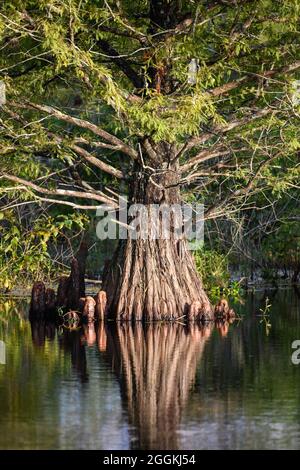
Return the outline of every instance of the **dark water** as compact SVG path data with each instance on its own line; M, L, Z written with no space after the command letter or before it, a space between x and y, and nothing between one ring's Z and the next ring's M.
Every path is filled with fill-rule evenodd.
M6 365L0 365L0 449L113 449L143 448L152 449L245 449L300 448L300 367L291 363L291 343L300 337L300 299L295 292L285 290L278 293L271 301L270 327L257 315L265 303L263 292L248 296L238 308L244 319L231 325L221 325L202 328L194 326L188 328L181 324L138 326L99 327L71 332L60 330L49 324L31 324L26 318L26 307L3 300L0 307L0 339L6 343Z

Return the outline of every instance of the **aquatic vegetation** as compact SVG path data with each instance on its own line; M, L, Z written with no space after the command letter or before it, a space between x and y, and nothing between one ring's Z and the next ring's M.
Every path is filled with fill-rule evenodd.
M259 309L259 310L261 313L261 317L260 324L264 323L266 334L268 337L271 328L272 326L270 320L270 312L272 305L270 302L268 297L265 298L265 303L264 307Z

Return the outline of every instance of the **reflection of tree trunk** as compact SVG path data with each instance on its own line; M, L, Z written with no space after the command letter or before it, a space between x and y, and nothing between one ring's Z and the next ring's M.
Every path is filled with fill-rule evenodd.
M88 382L88 377L87 369L86 354L85 347L83 343L80 330L75 331L71 331L65 330L62 338L61 345L66 351L70 351L72 364L74 368L77 372L82 382Z
M94 323L90 325L85 325L83 330L78 330L74 331L64 330L64 334L59 337L59 344L65 351L70 352L72 365L80 377L81 381L84 382L88 381L86 354L84 342L86 342L88 346L92 345L96 340L96 335L94 327ZM56 334L56 324L52 322L47 322L43 320L31 320L31 328L32 340L35 346L42 348L45 346L46 339L50 341L54 341ZM102 323L99 328L104 328Z
M300 271L300 265L297 265L294 269L291 281L293 285L297 284Z
M121 382L122 395L127 407L130 421L137 429L138 441L132 446L144 449L174 449L179 448L177 430L180 421L181 415L188 398L189 391L194 381L197 363L202 355L205 343L211 332L211 326L201 327L197 325L191 325L188 329L179 324L154 324L144 327L138 324L133 327L128 324L113 327L107 331L107 348L112 366Z
M46 344L45 343L46 339L53 341L55 337L56 329L56 328L55 324L51 322L47 322L43 320L37 320L39 321L34 320L36 321L31 321L31 328L32 340L35 346L42 347Z
M300 299L300 290L299 286L295 284L294 286L293 284L293 289L297 297Z

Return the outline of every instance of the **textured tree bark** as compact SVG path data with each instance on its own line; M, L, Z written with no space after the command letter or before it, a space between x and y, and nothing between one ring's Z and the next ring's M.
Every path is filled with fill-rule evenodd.
M174 236L174 221L171 216L171 234L169 239L160 238L156 239L134 239L121 240L109 268L104 272L103 287L107 295L107 305L106 310L108 318L119 320L141 320L145 321L162 320L175 320L184 316L191 320L205 320L212 319L212 309L208 298L203 288L202 283L197 273L192 255L188 248L187 242L183 236L179 239ZM134 203L142 203L150 212L150 204L179 204L181 200L178 185L178 175L175 167L162 166L163 167L148 175L136 168L131 188L130 201ZM150 219L148 229L153 230L153 223ZM192 307L197 303L197 308Z
M46 288L45 284L42 282L35 282L33 286L31 295L30 312L30 318L34 320L45 320L43 319L53 320L55 319L56 309L56 295L54 290L50 288Z
M62 276L61 278L60 276L57 292L57 306L60 307L64 308L67 306L68 300L69 279L69 277L67 276Z
M45 315L46 309L46 290L45 286L43 282L35 282L32 289L31 297L30 312L30 316L33 318L41 318Z
M85 320L89 322L95 321L94 320L95 314L95 310L96 302L94 298L90 296L85 297L85 301L83 309L83 313L82 315Z
M74 309L78 308L80 302L80 298L85 297L85 283L84 279L86 266L86 260L88 252L87 245L85 242L82 242L79 248L76 258L73 258L71 264L71 272L69 277L63 276L60 278L57 293L57 306L60 307Z
M85 297L85 287L84 280L87 254L88 252L86 243L82 241L76 258L73 258L71 265L71 271L70 276L63 276L60 278L56 295L54 290L50 288L46 288L43 282L37 282L33 285L31 297L30 314L31 318L46 318L56 319L57 308L67 308L73 310L80 307L80 299Z
M106 292L101 290L96 294L96 295L94 298L96 303L95 308L95 313L96 319L101 320L101 321L105 319L105 315L106 309L107 299Z

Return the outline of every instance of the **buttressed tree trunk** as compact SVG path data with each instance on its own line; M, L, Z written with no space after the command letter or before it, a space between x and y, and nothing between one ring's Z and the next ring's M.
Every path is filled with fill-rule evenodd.
M120 241L110 268L105 272L103 289L107 292L107 316L119 320L172 320L184 317L194 320L211 319L212 309L196 270L193 258L184 237L177 239L172 233L170 238L144 239L134 240L130 238ZM140 144L140 166L136 163L131 179L129 202L145 205L149 214L151 204L166 204L167 206L181 203L179 180L178 161L176 157L176 146L166 142L155 143L146 137ZM177 26L180 4L156 0L150 2L149 19L149 33L153 34ZM153 65L148 68L149 87L159 94L166 95L174 91L171 69L173 63L168 60L161 61L154 52L152 59ZM148 221L148 230L150 234L153 221ZM157 225L158 232L163 228Z
M212 311L211 306L195 267L194 259L184 236L176 237L174 233L174 215L170 214L170 233L163 237L165 227L161 218L152 220L151 215L151 205L170 207L170 205L180 204L181 200L178 182L179 178L176 165L170 163L172 156L169 151L159 157L155 163L157 167L146 170L136 165L135 170L132 175L129 203L142 204L146 209L148 216L148 234L153 234L153 230L158 230L159 236L155 239L150 237L134 239L130 236L125 240L120 240L118 247L110 265L104 274L103 287L107 294L107 314L109 318L120 320L175 320L184 316L191 320L206 320L211 319ZM171 146L164 144L170 150Z

